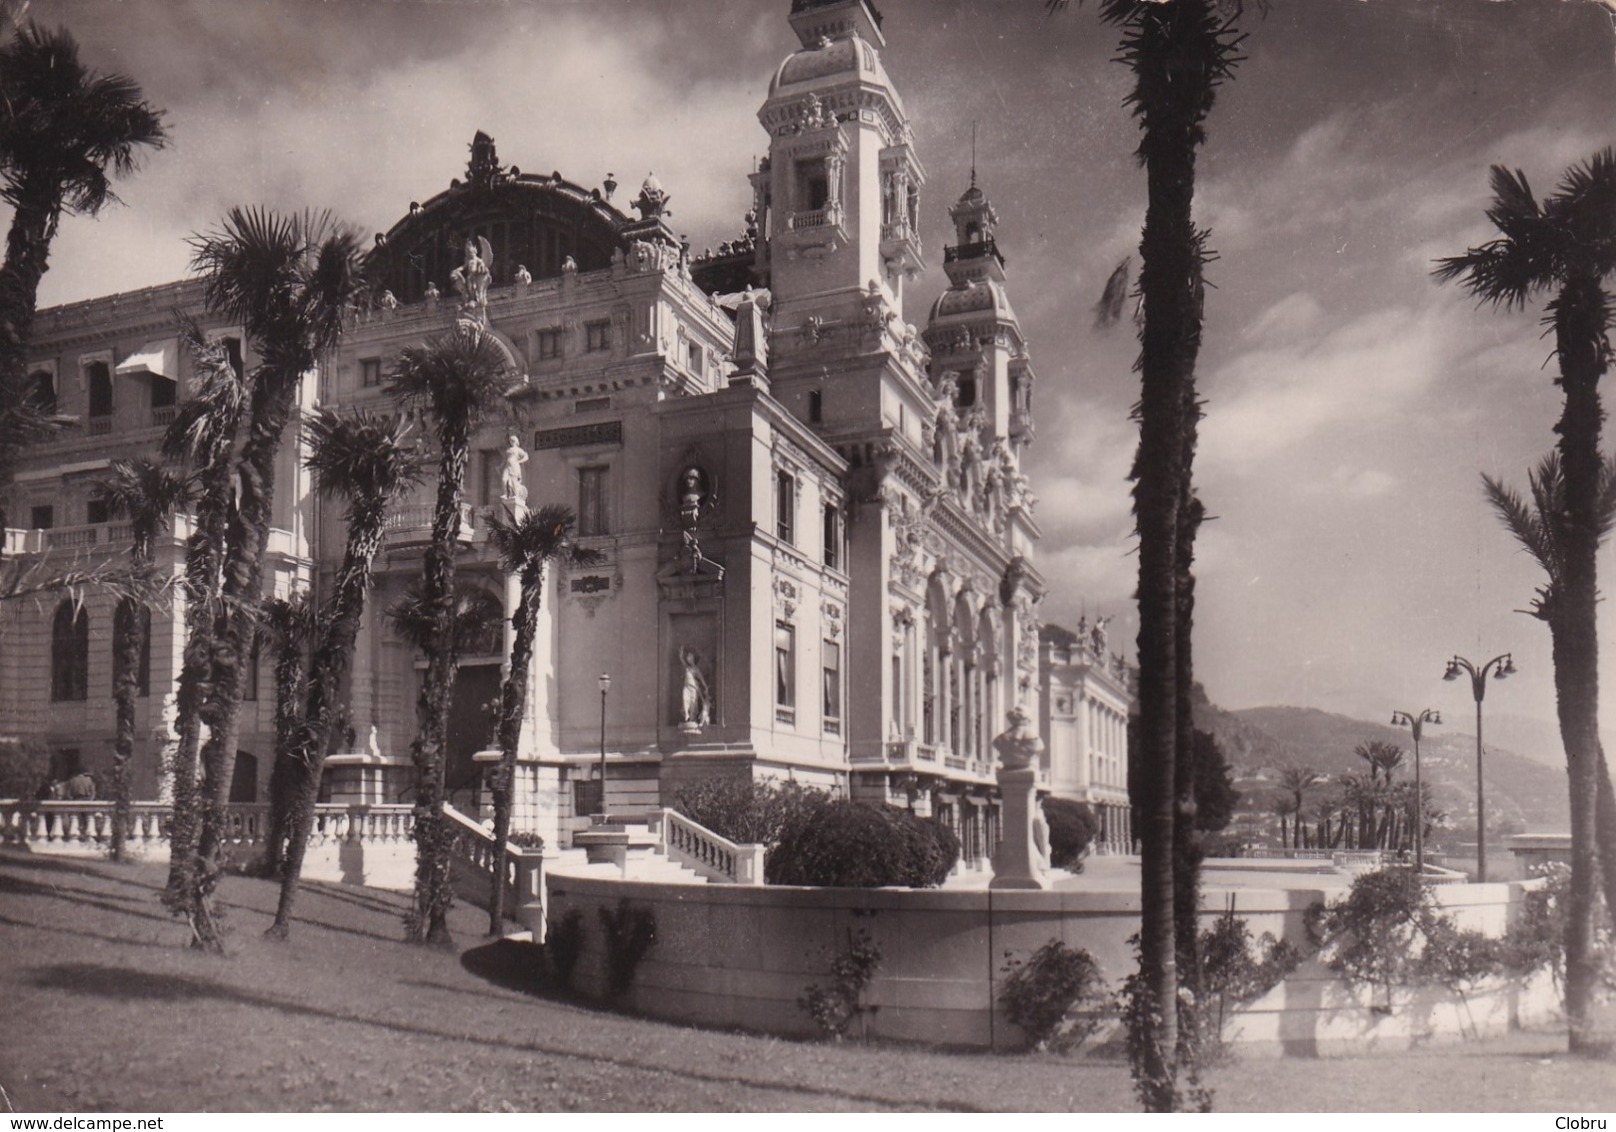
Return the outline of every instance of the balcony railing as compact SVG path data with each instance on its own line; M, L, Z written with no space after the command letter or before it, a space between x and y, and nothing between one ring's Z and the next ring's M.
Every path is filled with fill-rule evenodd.
M792 231L806 230L824 227L831 223L829 209L819 209L794 213L790 218L789 225Z
M986 256L997 260L1002 268L1005 263L1004 257L997 248L995 238L990 237L973 243L944 247L944 264L961 260L978 259Z
M399 508L388 516L383 530L388 544L399 545L430 541L435 511L433 503L407 505ZM458 539L463 542L472 542L477 530L476 508L468 504L461 504Z
M82 525L48 529L44 531L44 544L47 549L83 549L96 546L100 539L102 525Z
M177 406L154 407L150 409L150 426L155 427L166 427L172 423L176 414Z
M112 430L113 418L109 415L103 416L91 417L87 419L87 433L91 436L104 436L110 434Z

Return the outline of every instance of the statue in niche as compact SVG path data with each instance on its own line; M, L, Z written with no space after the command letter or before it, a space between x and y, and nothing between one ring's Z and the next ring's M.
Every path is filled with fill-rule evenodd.
M706 474L699 466L691 465L684 469L679 478L679 518L682 526L687 530L694 529L708 508L711 500L711 493Z
M695 730L712 722L712 703L710 687L701 667L701 657L697 650L690 646L682 646L679 655L682 667L680 701L680 722L683 729Z
M523 467L530 457L523 449L519 437L510 434L504 454L505 461L502 476L502 498L518 517L526 509L527 491Z

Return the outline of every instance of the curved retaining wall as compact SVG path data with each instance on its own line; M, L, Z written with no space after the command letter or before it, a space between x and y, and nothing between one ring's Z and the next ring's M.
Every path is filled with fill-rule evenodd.
M788 1036L817 1036L812 1019L796 1005L810 983L829 984L829 961L848 945L849 933L867 932L884 954L866 995L868 1034L873 1037L951 1046L1015 1048L1025 1044L1021 1034L994 1005L995 984L1003 977L1007 953L1022 960L1053 938L1090 951L1114 986L1137 965L1127 939L1138 931L1139 895L1114 891L1013 892L673 885L553 875L548 880L550 930L574 908L582 914L582 948L573 986L588 998L608 998L601 909L616 909L621 901L655 916L656 942L640 963L620 1006L639 1014L680 1022L742 1028ZM1257 937L1266 932L1301 943L1305 908L1328 895L1325 889L1251 889L1238 892L1236 909ZM1204 914L1208 921L1223 912L1222 898L1214 893Z
M1137 964L1127 939L1138 931L1140 901L1136 892L1070 890L1018 892L674 885L553 875L548 878L550 930L573 909L581 913L582 945L573 985L586 998L609 999L601 910L628 905L655 917L656 938L617 1005L632 1012L671 1021L805 1037L819 1033L798 1002L810 984L828 985L830 960L861 930L879 945L883 957L865 994L867 1036L937 1045L984 1048L1018 1048L1026 1043L994 1001L1008 956L1023 959L1053 938L1091 953L1114 988ZM1369 1010L1369 1003L1311 963L1244 1012L1227 1036L1256 1052L1330 1054L1459 1039L1553 1016L1540 985L1525 1004L1516 990L1478 988L1468 998L1426 987L1408 1000L1415 1016L1402 1023ZM1318 876L1319 888L1243 888L1232 892L1236 911L1257 938L1266 932L1304 946L1306 908L1345 892L1345 878ZM1461 926L1499 934L1522 892L1520 884L1449 885L1434 889L1437 902ZM1222 914L1232 893L1217 889L1213 874L1202 924Z

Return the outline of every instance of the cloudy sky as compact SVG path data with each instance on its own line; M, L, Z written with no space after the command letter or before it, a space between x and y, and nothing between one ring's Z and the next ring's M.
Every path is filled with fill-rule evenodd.
M1225 707L1299 703L1372 718L1429 705L1468 720L1470 689L1438 679L1452 651L1480 660L1513 649L1521 675L1488 696L1489 719L1554 720L1547 630L1520 613L1539 579L1482 504L1480 471L1516 478L1550 445L1558 400L1537 313L1494 313L1428 278L1432 259L1485 240L1486 173L1495 161L1523 168L1543 196L1566 166L1616 141L1616 25L1592 0L1273 0L1267 15L1247 17L1246 61L1219 97L1202 158L1197 209L1217 251L1199 376L1207 407L1197 476L1212 515L1200 541L1197 671ZM72 27L92 65L130 73L168 113L173 142L120 190L127 206L64 226L41 298L47 305L172 280L186 273L186 238L236 203L328 207L375 232L461 174L473 130L493 133L504 161L597 185L610 171L630 190L652 170L671 193L676 225L701 249L736 235L750 195L745 176L767 141L754 116L774 67L794 45L785 0L388 0L35 0L30 15ZM928 176L922 222L932 268L911 293L910 320L919 320L939 287L947 205L967 186L973 121L980 181L997 205L1014 300L1035 354L1040 437L1034 447L1051 621L1115 612L1112 641L1133 640L1128 408L1136 396L1131 333L1093 331L1088 314L1111 268L1137 244L1145 185L1131 156L1137 133L1121 105L1129 80L1092 5L1048 18L1040 0L883 0L889 69L907 102ZM1603 670L1616 673L1616 616L1604 617ZM1616 731L1616 694L1605 695L1606 730Z

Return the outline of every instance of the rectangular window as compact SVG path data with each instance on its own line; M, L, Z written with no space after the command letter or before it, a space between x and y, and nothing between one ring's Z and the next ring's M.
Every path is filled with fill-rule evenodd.
M611 325L608 320L586 323L586 350L591 353L608 351L611 346Z
M822 643L823 651L823 677L822 700L825 733L840 734L841 700L840 646L834 642L827 640Z
M559 359L563 356L562 347L562 331L558 328L540 330L536 332L536 350L537 358L542 361Z
M51 529L54 525L54 505L32 505L30 512L30 529Z
M688 368L693 375L700 376L704 373L704 352L702 346L691 341L688 346Z
M794 721L796 664L794 627L784 622L776 622L775 633L776 717L778 721L789 722Z
M150 382L150 392L149 407L153 409L160 409L174 406L177 402L177 393L178 383L174 380L157 375L152 375Z
M241 339L236 337L225 337L220 340L224 346L229 363L238 378L244 376L244 357Z
M840 568L841 564L840 546L841 542L841 519L839 510L834 504L827 504L824 509L823 518L823 561L826 566L832 568Z
M789 472L777 472L777 538L789 544L794 544L794 507L796 486L794 478Z
M87 502L86 511L86 522L90 524L99 524L108 522L110 518L110 506L105 498L92 498Z
M808 418L810 423L817 424L823 422L823 393L819 390L811 390L808 395Z
M606 501L607 467L586 467L578 469L578 534L583 537L606 535L609 531Z
M380 358L364 358L360 360L361 386L365 388L379 387L382 383L382 362Z

